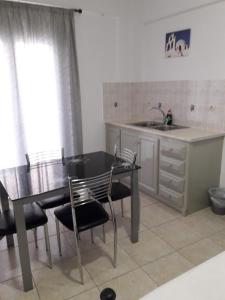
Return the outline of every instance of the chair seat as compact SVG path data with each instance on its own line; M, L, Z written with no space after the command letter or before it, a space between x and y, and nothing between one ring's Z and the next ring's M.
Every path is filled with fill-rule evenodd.
M39 207L39 205L35 203L31 203L33 204L28 204L24 205L24 211L26 227L27 230L35 228L43 225L47 223L48 219L46 215L43 210ZM3 236L16 233L16 228L15 219L14 215L13 210L9 210L0 213L0 236Z
M111 197L112 201L115 201L120 200L127 197L131 196L131 191L128 187L123 184L119 182L113 182L112 184ZM108 202L108 198L105 198L100 200L102 203L106 203Z
M107 213L102 206L102 205L96 202L89 202L89 203L78 206L75 208L77 227L78 232L84 231L93 227L101 225L105 223L109 220L109 217ZM59 208L58 208L54 211L55 215L60 222L66 227L70 230L74 230L73 226L72 213L71 204L68 204L64 206Z
M130 188L129 188L125 185L120 182L113 182L112 184L112 188L111 195L112 201L115 201L120 200L127 197L131 196L131 192Z
M54 208L68 203L70 202L70 198L69 194L67 195L63 195L47 198L37 202L40 207L45 210L48 209Z

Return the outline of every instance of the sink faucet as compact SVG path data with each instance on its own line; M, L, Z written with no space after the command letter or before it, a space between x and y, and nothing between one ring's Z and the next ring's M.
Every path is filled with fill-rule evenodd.
M164 111L163 111L161 107L162 105L159 101L158 106L152 107L151 106L151 110L156 110L160 111L163 116L163 122L165 125L166 115Z

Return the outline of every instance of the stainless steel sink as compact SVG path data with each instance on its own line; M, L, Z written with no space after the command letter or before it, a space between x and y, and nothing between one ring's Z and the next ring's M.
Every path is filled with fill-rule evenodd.
M172 125L166 125L162 123L153 121L143 121L141 122L131 123L127 125L137 126L138 127L150 128L162 131L167 131L171 130L187 128L187 127L179 125L174 124Z

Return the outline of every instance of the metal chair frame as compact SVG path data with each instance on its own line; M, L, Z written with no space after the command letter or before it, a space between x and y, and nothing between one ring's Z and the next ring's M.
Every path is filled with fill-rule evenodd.
M116 268L117 258L117 227L114 209L111 198L112 172L113 168L112 170L101 175L85 179L78 179L71 177L69 179L69 186L71 203L72 215L74 231L75 244L77 252L78 262L80 275L82 284L84 283L82 264L80 251L79 244L79 234L77 226L76 216L75 209L80 205L84 205L91 202L97 202L102 206L100 200L108 197L111 215L111 220L113 224L114 234L114 253L113 264ZM61 249L61 245L59 225L59 221L56 217L56 226L58 242L59 250L60 255L62 255Z
M53 150L45 151L41 151L34 153L26 153L25 155L27 163L27 168L29 171L32 167L33 168L37 167L41 165L45 165L49 163L53 163L52 161L61 159L63 164L65 163L64 150L63 146L62 148Z
M60 147L62 148L52 150L42 151L30 153L26 153L25 156L27 163L27 171L29 172L31 168L36 168L42 165L51 164L55 162L55 161L62 160L62 163L64 166L65 162L64 151L64 147ZM36 248L38 248L37 233L37 228L34 228L33 231L34 235L34 239ZM48 252L50 248L49 236L45 236L46 251ZM48 233L48 229L44 228L45 235ZM51 253L47 254L51 256Z
M118 155L118 148L117 144L115 144L114 149L114 154L116 158L117 159L125 161L127 163L132 166L132 175L130 176L133 176L133 171L135 164L137 156L137 153L127 148L124 148ZM124 202L122 197L121 202L121 214L123 218L124 216Z
M48 227L47 223L43 225L44 231L45 240L47 253L48 255L49 267L52 268L52 260L51 251L49 235ZM34 239L36 248L38 248L37 245L37 231L36 229L42 226L37 226L39 227L36 227L32 229L29 230L33 230L34 234ZM0 236L0 241L3 237L4 239L4 236ZM5 214L3 213L5 212L1 212L1 208L0 211L0 215L1 217L1 213ZM17 234L17 232L14 233Z

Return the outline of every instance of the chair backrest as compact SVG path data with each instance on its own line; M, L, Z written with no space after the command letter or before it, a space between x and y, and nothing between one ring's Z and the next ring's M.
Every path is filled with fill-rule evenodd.
M133 165L135 164L137 156L137 153L127 148L123 148L121 152L120 153L116 144L114 148L114 153L115 157L121 159L130 164Z
M69 177L69 184L71 204L74 207L90 202L95 201L101 202L102 199L108 198L109 202L111 201L111 197L112 173L112 168L111 170L105 173L98 176L88 178L84 179L78 179L71 177Z
M29 168L32 166L36 166L41 164L45 164L53 160L57 160L61 159L63 164L64 164L64 148L62 147L63 148L52 150L44 151L33 153L26 153L25 155L27 163L27 167Z

